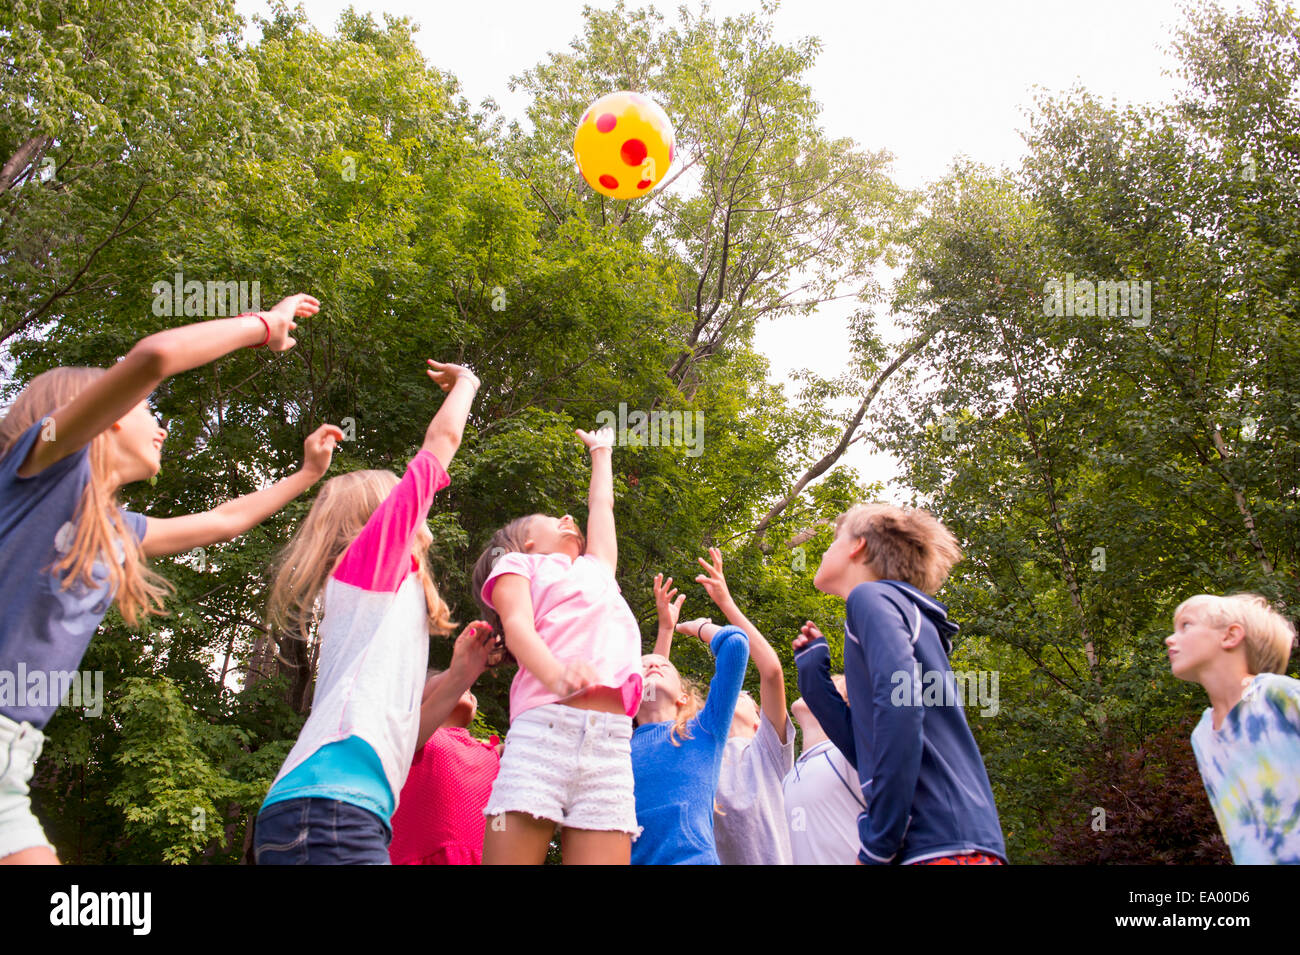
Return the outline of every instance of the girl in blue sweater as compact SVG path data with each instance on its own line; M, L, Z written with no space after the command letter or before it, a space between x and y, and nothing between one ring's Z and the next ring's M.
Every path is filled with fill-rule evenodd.
M704 618L678 624L677 632L701 638L717 660L706 703L701 706L698 697L666 657L654 653L642 657L644 688L631 745L637 821L643 831L632 845L631 862L636 865L677 864L719 864L713 833L714 797L723 754L748 659L748 637L735 626L721 627Z

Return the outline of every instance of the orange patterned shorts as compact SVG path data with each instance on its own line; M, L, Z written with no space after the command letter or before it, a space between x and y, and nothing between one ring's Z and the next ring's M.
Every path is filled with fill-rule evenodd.
M1003 865L1002 860L994 856L981 852L975 852L939 857L924 860L911 864L920 865Z

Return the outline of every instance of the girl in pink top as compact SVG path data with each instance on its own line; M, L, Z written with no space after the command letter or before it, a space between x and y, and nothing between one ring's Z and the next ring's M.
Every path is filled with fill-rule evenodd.
M466 728L474 721L478 703L470 687L489 665L494 651L490 631L487 642L468 631L458 638L450 667L444 672L431 671L425 690L426 704L422 715L441 720L424 748L416 753L392 819L393 839L388 851L394 865L480 865L485 824L483 811L499 769L499 740L494 734L488 741L473 738ZM445 702L435 710L428 704L438 695Z
M611 463L613 431L607 427L595 433L576 432L590 450L592 466L586 538L571 516L532 515L514 520L493 536L473 571L473 589L520 666L509 693L511 722L499 773L485 812L490 820L484 839L483 864L541 864L557 825L563 827L562 850L565 863L628 864L632 838L637 832L630 753L631 721L641 699L641 640L636 619L622 597L614 576L617 556Z

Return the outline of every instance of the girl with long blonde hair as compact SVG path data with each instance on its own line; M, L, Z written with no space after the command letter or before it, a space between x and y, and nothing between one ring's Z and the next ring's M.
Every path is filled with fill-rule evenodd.
M207 364L239 348L265 346L276 352L293 348L294 319L317 313L320 304L308 294L287 297L268 312L204 322L160 332L142 339L111 369L60 367L36 376L15 399L0 422L0 864L57 864L56 854L31 811L28 785L45 738L42 731L58 707L59 694L48 689L75 672L99 623L114 601L129 626L161 612L170 586L147 565L147 559L230 540L264 520L315 483L328 468L341 429L325 424L306 440L303 469L272 486L198 514L168 518L146 517L118 505L119 488L157 474L166 433L151 413L147 398L165 378Z
M430 633L449 634L454 624L429 572L427 552L432 540L426 521L435 493L450 484L446 469L456 453L479 381L468 368L429 361L428 374L448 395L428 426L422 446L400 480L389 471L358 471L329 480L276 566L268 607L269 620L291 639L310 639L314 624L320 644L312 709L298 739L269 790L257 818L254 843L256 864L388 864L392 816L414 755L444 717L436 682L425 693ZM461 636L487 645L492 628L477 620Z

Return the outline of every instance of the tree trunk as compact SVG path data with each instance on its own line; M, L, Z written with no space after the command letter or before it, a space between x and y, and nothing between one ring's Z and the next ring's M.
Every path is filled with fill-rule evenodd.
M48 136L38 135L29 138L19 146L0 169L0 194L10 190L26 169L39 160L40 156L52 141Z

